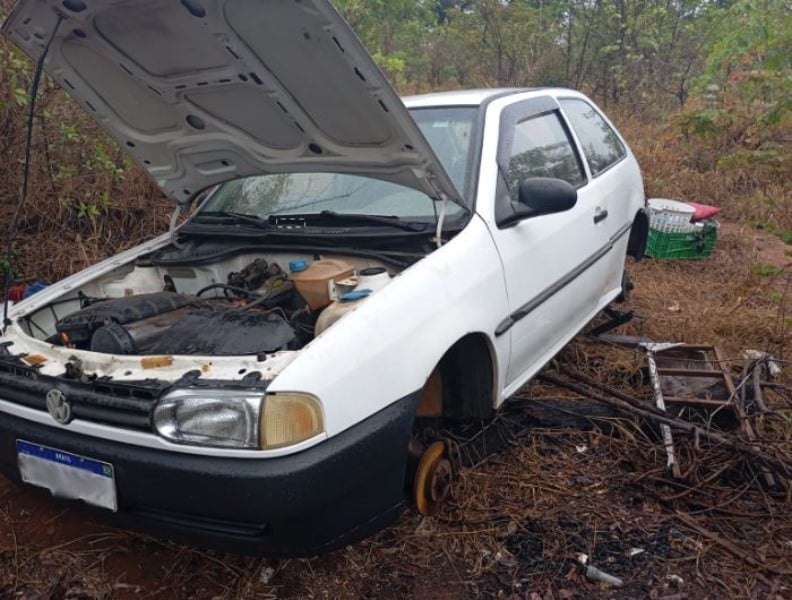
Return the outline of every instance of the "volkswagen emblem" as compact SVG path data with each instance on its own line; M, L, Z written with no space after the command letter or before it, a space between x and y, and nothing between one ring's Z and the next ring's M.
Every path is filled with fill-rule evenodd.
M47 409L51 416L59 423L65 425L69 423L72 419L72 415L71 406L62 392L57 389L51 389L46 396L46 401Z

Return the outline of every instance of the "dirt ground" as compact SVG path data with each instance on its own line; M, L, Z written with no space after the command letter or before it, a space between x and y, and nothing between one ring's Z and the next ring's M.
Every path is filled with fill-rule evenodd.
M409 510L395 525L358 544L315 559L278 561L208 552L105 526L78 507L60 505L45 493L0 480L0 599L81 598L231 599L368 598L465 599L469 598L544 599L597 598L792 598L792 512L788 495L765 488L737 464L726 463L717 477L707 475L723 457L723 448L690 450L688 463L708 485L683 487L665 477L663 448L647 428L616 423L610 431L548 428L536 423L523 409L519 400L564 394L542 383L532 383L492 422L454 432L456 437L478 453L459 473L447 505L436 518L424 518ZM649 260L630 266L636 288L627 306L638 315L618 333L646 335L656 340L719 344L739 370L741 351L749 348L772 352L783 364L782 386L790 384L792 365L786 362L792 323L785 310L790 284L790 246L766 232L724 223L714 255L705 261L664 262ZM647 387L636 380L644 363L641 353L592 342L581 336L563 351L557 360L629 392ZM584 552L593 566L624 581L621 589L587 580L577 559ZM780 393L766 399L786 420L792 416L790 398ZM788 426L778 435L789 442L792 432Z

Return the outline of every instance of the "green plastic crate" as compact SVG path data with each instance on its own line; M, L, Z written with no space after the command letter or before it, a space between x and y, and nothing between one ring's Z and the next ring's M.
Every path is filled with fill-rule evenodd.
M702 228L689 232L676 233L664 232L650 228L647 242L646 255L653 258L669 260L688 259L700 259L708 257L713 251L717 237L719 225L716 221L707 221Z

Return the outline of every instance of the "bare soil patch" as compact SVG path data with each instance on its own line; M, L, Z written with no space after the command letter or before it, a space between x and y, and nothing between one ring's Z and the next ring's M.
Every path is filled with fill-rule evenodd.
M358 544L314 559L277 561L208 552L108 527L78 508L53 501L48 495L0 480L0 598L194 598L198 599L397 598L436 599L499 598L541 600L547 598L784 598L792 595L792 511L789 497L764 487L738 462L704 484L727 460L720 449L682 446L690 472L685 483L669 481L664 472L665 455L654 430L628 419L612 423L614 433L542 428L521 409L519 399L559 395L559 389L533 382L491 423L452 430L466 466L461 469L448 505L433 519L406 512L397 524ZM638 316L619 331L666 341L716 343L739 368L743 349L764 349L783 361L790 345L790 323L786 313L790 258L786 244L767 233L725 223L713 256L704 261L664 262L647 260L630 266L637 287L628 305ZM648 398L650 394L641 377L642 353L592 342L581 336L565 349L557 360L618 388ZM620 590L586 580L576 560L584 552L598 568L625 581ZM778 452L789 452L790 426L774 421L768 424L768 435ZM789 389L781 388L766 399L780 414L792 417ZM782 384L790 385L792 365L783 362Z

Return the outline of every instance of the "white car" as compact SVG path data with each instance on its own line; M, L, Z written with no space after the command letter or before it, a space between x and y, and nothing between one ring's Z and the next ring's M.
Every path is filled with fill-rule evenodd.
M197 544L238 552L284 556L320 553L362 538L395 519L410 498L425 515L436 510L448 487L449 468L441 443L417 450L412 435L417 417L484 418L521 387L598 313L622 293L625 257L641 255L648 230L638 163L617 130L587 97L567 89L493 89L425 95L401 101L348 26L327 0L268 2L257 0L22 0L2 30L35 60L45 54L44 69L96 119L191 217L172 232L86 269L11 307L0 336L0 467L8 477L90 505L117 522Z

